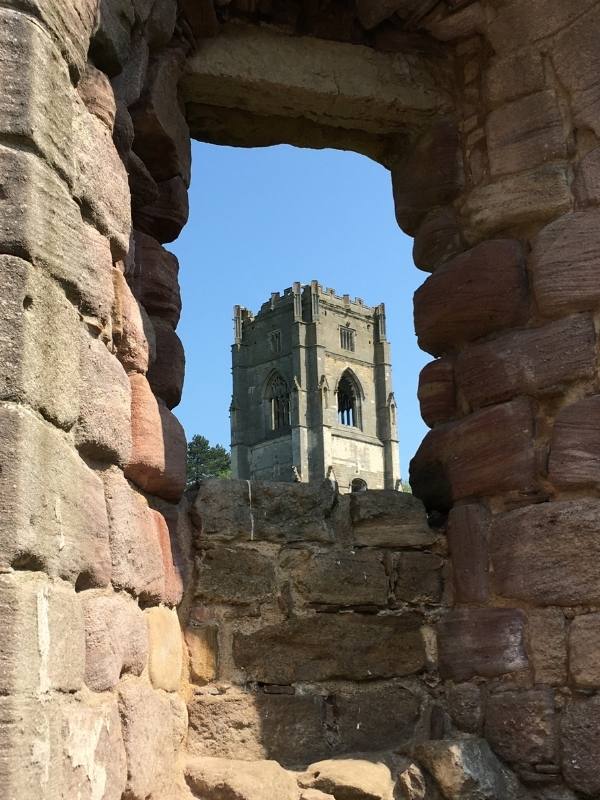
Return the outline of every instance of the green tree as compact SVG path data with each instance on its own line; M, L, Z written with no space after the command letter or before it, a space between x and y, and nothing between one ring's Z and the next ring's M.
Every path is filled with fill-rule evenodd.
M220 445L211 446L207 437L196 434L187 444L187 483L189 487L201 479L210 477L227 478L231 476L231 460L230 453Z

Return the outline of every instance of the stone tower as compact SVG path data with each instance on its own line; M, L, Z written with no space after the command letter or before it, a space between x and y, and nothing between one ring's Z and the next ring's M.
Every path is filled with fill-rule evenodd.
M243 479L308 482L334 478L342 492L364 489L395 489L400 477L395 402L392 387L390 346L387 340L384 304L370 308L360 299L351 300L348 295L338 296L333 289L323 289L315 280L308 285L294 284L281 295L275 292L256 315L237 305L234 310L235 342L232 348L233 388L231 415L233 475Z

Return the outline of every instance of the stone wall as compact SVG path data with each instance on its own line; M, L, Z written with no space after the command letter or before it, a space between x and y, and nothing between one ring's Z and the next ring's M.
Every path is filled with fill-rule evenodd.
M172 411L181 394L184 360L176 329L180 308L176 261L162 245L176 238L187 218L191 134L204 140L249 146L278 142L354 149L391 167L397 222L415 238L415 263L430 274L415 297L415 325L420 344L434 359L421 374L419 391L424 419L433 427L411 465L411 485L449 537L454 607L437 624L438 665L449 716L461 730L481 733L527 784L530 796L547 800L595 797L599 792L598 577L598 225L600 155L597 69L600 16L597 0L495 0L425 3L415 0L300 3L196 0L5 0L0 11L0 257L3 279L0 331L0 612L4 632L0 656L0 778L9 798L165 798L178 793L179 753L187 724L177 671L179 624L175 609L190 581L175 533L184 480L185 436ZM446 798L477 796L451 765L480 763L485 747L479 738L430 747L420 760L436 775ZM490 767L481 796L504 798L515 794L507 774ZM264 639L251 627L237 635L246 646L245 667L255 669L248 653ZM343 615L305 608L299 588L300 620L310 611L320 619L347 621Z

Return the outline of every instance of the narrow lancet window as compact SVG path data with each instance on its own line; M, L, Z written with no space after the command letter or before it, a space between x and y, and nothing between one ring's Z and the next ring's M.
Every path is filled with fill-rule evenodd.
M289 391L286 383L282 376L277 374L273 378L270 383L268 397L271 409L271 427L273 431L283 430L290 426L290 400Z
M338 422L343 425L354 427L359 427L358 421L356 389L352 381L347 375L343 375L339 382L337 394L338 396Z

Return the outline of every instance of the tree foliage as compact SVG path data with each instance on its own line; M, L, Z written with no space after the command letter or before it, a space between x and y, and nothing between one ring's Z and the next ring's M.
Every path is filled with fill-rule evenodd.
M196 434L187 444L187 480L188 486L193 484L202 479L211 477L228 478L231 474L231 457L229 452L220 445L211 446L209 441L206 437Z

